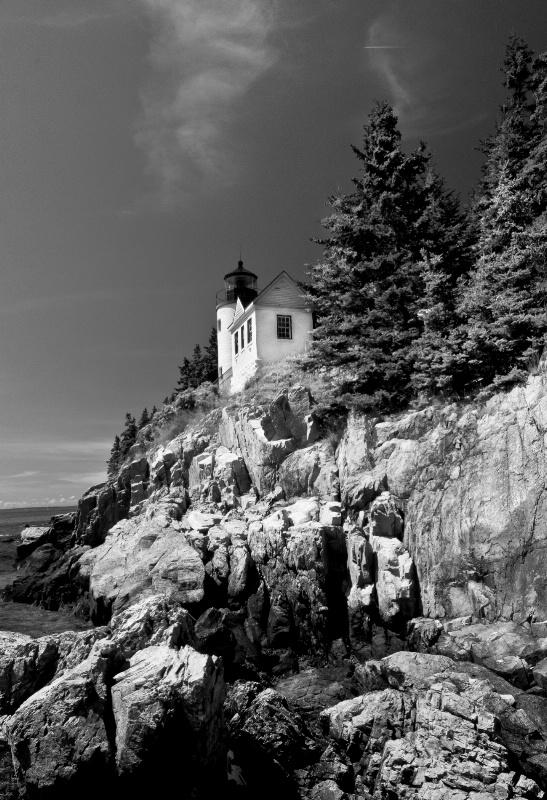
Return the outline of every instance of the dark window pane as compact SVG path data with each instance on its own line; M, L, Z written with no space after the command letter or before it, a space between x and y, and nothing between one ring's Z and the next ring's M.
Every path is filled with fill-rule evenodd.
M282 339L292 339L292 319L290 315L277 315L277 338Z

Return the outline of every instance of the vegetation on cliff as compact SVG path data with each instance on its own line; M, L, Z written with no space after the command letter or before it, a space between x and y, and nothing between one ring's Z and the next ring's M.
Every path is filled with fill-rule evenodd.
M318 315L313 348L302 364L310 369L329 367L338 372L341 394L358 396L360 406L389 409L400 408L419 395L468 395L491 386L508 385L523 379L541 355L547 333L545 264L547 255L546 192L547 54L536 57L522 39L512 35L508 44L503 69L508 98L502 107L494 134L481 146L485 156L482 178L470 209L463 209L434 172L424 144L408 156L403 153L396 118L386 103L376 104L364 129L362 149L353 148L361 166L350 193L330 197L331 214L322 223L330 235L318 241L324 247L323 259L310 267L307 291Z

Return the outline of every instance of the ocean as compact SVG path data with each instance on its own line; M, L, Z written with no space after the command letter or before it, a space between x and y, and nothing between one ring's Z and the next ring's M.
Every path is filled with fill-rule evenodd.
M16 565L16 547L20 539L21 532L26 525L35 526L48 526L52 516L67 513L77 509L68 507L46 507L40 508L0 509L0 590L11 583L17 576ZM57 612L47 611L36 606L20 603L5 602L0 599L0 630L20 632L36 637L68 630L81 630L91 626L62 611Z

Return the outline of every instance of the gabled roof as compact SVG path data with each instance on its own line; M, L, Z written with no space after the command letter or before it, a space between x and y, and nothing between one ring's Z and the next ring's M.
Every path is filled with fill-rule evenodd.
M233 329L237 323L241 322L243 318L247 318L257 306L264 306L290 308L299 308L306 309L309 305L306 301L303 295L303 291L287 272L284 270L268 284L245 309L238 298L234 318L228 329Z
M269 283L259 294L254 301L254 305L263 305L267 306L278 305L288 306L298 308L307 308L307 304L303 296L303 291L287 272L284 270Z

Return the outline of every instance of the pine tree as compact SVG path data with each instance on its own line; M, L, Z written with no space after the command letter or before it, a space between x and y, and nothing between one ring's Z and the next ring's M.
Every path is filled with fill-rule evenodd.
M432 173L429 156L423 144L408 156L403 153L395 115L387 104L379 103L374 107L364 128L363 149L352 148L361 164L360 175L353 180L354 192L330 198L332 213L322 224L332 235L318 242L324 246L324 260L310 268L308 291L317 312L318 325L314 331L314 345L307 360L309 365L339 367L341 392L360 393L364 406L398 407L407 402L412 392L411 379L416 343L424 330L424 304L428 301L423 264L428 263L430 274L439 273L439 281L430 280L430 290L444 281L451 292L461 272L467 269L466 252L468 236L460 247L457 240L465 226L458 211L454 225L447 225L458 204L445 190L439 178ZM428 358L424 344L423 365Z
M213 382L217 380L218 360L217 328L213 327L210 335L208 344L205 349L203 356L203 371L202 369L203 380Z
M150 422L150 416L148 411L146 407L145 407L142 413L138 423L138 429L140 430Z
M201 348L199 344L195 345L190 365L190 369L189 388L196 388L202 383L203 369L203 358Z
M188 358L185 357L183 361L183 365L179 367L180 374L176 389L179 391L187 390L190 386L191 372L191 364Z
M533 108L530 118L530 135L531 141L530 152L523 167L521 181L526 190L526 206L529 217L532 221L536 219L547 211L547 52L536 57L532 63L532 73L530 83L533 96Z
M485 155L482 179L474 206L474 213L480 218L481 238L481 252L500 251L509 244L512 232L531 222L522 195L522 171L531 148L534 134L534 124L531 118L533 109L531 94L533 83L531 64L533 53L524 40L512 34L508 43L502 70L504 74L503 85L509 92L506 101L502 106L494 135L482 143L480 149Z
M132 446L135 442L138 429L135 418L128 412L125 419L125 427L121 437L121 445L120 450L122 460L126 456Z
M110 479L116 476L120 464L121 456L121 446L120 437L116 434L114 441L111 451L110 457L107 462L107 475Z
M417 314L423 325L421 333L415 340L411 349L412 363L411 385L416 393L428 396L441 392L448 393L461 392L470 379L466 355L462 352L461 341L465 334L464 320L458 312L458 304L465 284L465 280L472 266L475 235L468 217L453 194L445 189L443 182L437 175L431 172L424 186L427 200L424 216L427 222L424 232L424 246L419 267L423 284L421 306Z
M157 407L154 405L151 412L150 413L150 417L153 418L154 416L158 411Z
M532 50L520 39L511 36L504 63L504 85L510 92L495 133L484 149L486 156L480 195L474 209L480 214L480 235L477 250L477 267L471 277L459 309L467 320L467 335L462 347L474 372L474 383L477 387L508 384L525 378L530 364L541 355L547 330L545 265L547 261L546 194L546 69L547 59L542 56L532 61Z

